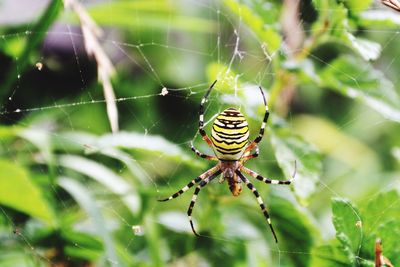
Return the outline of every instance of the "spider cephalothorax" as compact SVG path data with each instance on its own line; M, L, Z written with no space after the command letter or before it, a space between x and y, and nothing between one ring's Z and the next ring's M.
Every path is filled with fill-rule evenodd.
M257 144L261 141L264 134L264 130L269 116L268 108L264 94L260 86L260 89L265 107L265 115L258 135L252 142L248 143L249 135L249 130L247 121L243 115L236 108L230 108L226 109L217 116L212 126L211 138L210 139L204 129L204 106L209 94L216 82L216 80L207 91L201 102L199 110L199 132L210 147L213 149L215 156L203 154L192 145L191 149L199 156L206 159L218 161L218 164L205 172L190 182L180 190L169 197L159 201L167 201L177 197L186 191L197 183L199 183L196 188L187 212L192 230L196 236L198 235L194 229L191 214L199 193L202 188L219 175L222 174L222 178L220 182L227 180L230 190L234 196L240 195L242 188L241 184L244 183L254 194L269 225L276 242L277 238L271 223L270 217L261 197L256 189L253 185L242 173L243 172L258 180L268 184L290 184L294 178L296 172L296 168L291 180L273 180L265 178L248 168L244 167L244 163L251 158L257 157L259 153ZM250 154L254 148L256 152Z
M239 170L239 166L241 165L239 161L220 161L219 165L222 172L222 178L220 181L221 183L226 180L228 181L229 188L232 193L233 196L239 196L242 190L241 182L240 178L237 176L236 171Z

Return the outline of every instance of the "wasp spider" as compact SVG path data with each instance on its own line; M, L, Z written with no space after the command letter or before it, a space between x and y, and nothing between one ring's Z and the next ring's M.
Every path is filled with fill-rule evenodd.
M249 179L245 177L242 173L243 172L258 180L268 184L282 184L289 185L293 181L296 171L296 162L294 174L290 180L272 180L264 177L244 166L244 162L252 158L257 157L259 153L258 144L262 139L269 114L268 108L264 94L260 86L260 89L265 107L265 115L258 135L255 140L249 143L249 130L247 121L241 112L234 108L227 108L217 116L212 126L211 139L204 130L204 105L213 87L217 81L215 81L210 87L202 99L199 109L199 132L204 140L214 151L214 156L203 154L192 145L191 146L192 151L200 157L210 160L218 161L217 165L202 174L190 182L180 190L169 197L158 201L167 201L177 197L185 192L195 184L199 183L196 188L187 212L193 233L198 236L194 228L191 215L198 195L201 189L220 174L222 174L221 182L227 180L231 192L235 197L241 194L243 183L253 192L268 223L275 240L277 243L277 238L267 210L260 195ZM252 155L250 151L255 150Z

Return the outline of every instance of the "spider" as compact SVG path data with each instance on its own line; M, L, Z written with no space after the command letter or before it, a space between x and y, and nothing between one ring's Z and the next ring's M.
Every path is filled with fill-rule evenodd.
M181 189L167 198L158 201L167 201L176 198L198 183L187 212L192 230L195 235L199 236L195 230L191 215L199 193L202 188L219 175L222 174L220 181L221 183L227 180L231 192L233 196L239 196L242 191L242 187L241 183L244 183L247 187L254 194L267 221L276 243L278 241L267 210L260 195L249 179L245 177L242 173L243 172L258 180L268 184L283 184L287 185L291 184L294 179L296 172L296 161L294 172L290 180L273 180L266 178L251 170L245 167L244 164L247 160L257 157L259 154L258 144L262 139L267 121L269 116L269 112L266 100L262 88L259 87L262 95L265 107L265 115L258 135L255 140L249 143L249 130L247 121L240 111L235 108L227 108L217 116L212 126L211 139L204 130L204 105L212 89L217 81L214 81L202 99L199 109L199 132L204 140L214 151L214 156L204 154L198 150L191 143L191 150L199 157L209 160L218 161L217 165L213 167L191 181ZM256 152L250 154L254 148Z

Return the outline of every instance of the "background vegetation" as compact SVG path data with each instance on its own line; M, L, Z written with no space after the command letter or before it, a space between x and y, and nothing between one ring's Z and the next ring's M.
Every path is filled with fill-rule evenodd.
M298 7L294 1L144 1L99 1L83 6L74 1L51 0L33 17L23 17L23 10L29 10L33 3L18 7L22 13L4 13L0 33L0 96L2 104L0 114L0 266L374 266L376 238L383 241L383 254L396 266L400 265L400 212L399 191L400 133L400 79L399 14L373 1L357 0L326 0L302 1ZM263 86L272 113L258 158L247 162L249 167L266 176L278 179L290 179L296 160L298 173L292 186L270 186L254 181L269 210L280 242L275 243L253 195L245 190L239 198L232 197L227 186L214 182L201 192L194 213L195 226L201 237L192 235L186 213L192 191L170 202L160 203L156 200L168 196L213 165L196 157L188 148L191 141L204 152L212 153L197 134L198 117L197 110L202 96L215 79L219 80L207 103L206 120L212 122L213 115L232 105L239 107L249 120L253 139L256 135L263 116L263 105L257 86ZM3 8L13 1L2 1Z

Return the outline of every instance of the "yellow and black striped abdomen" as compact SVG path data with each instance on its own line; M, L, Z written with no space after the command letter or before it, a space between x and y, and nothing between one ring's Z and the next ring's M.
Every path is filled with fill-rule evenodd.
M214 148L215 153L220 160L239 160L243 153L245 149L248 142L249 134L248 124L245 118L237 109L233 108L228 108L218 115L214 122L212 129L212 133L211 138Z

